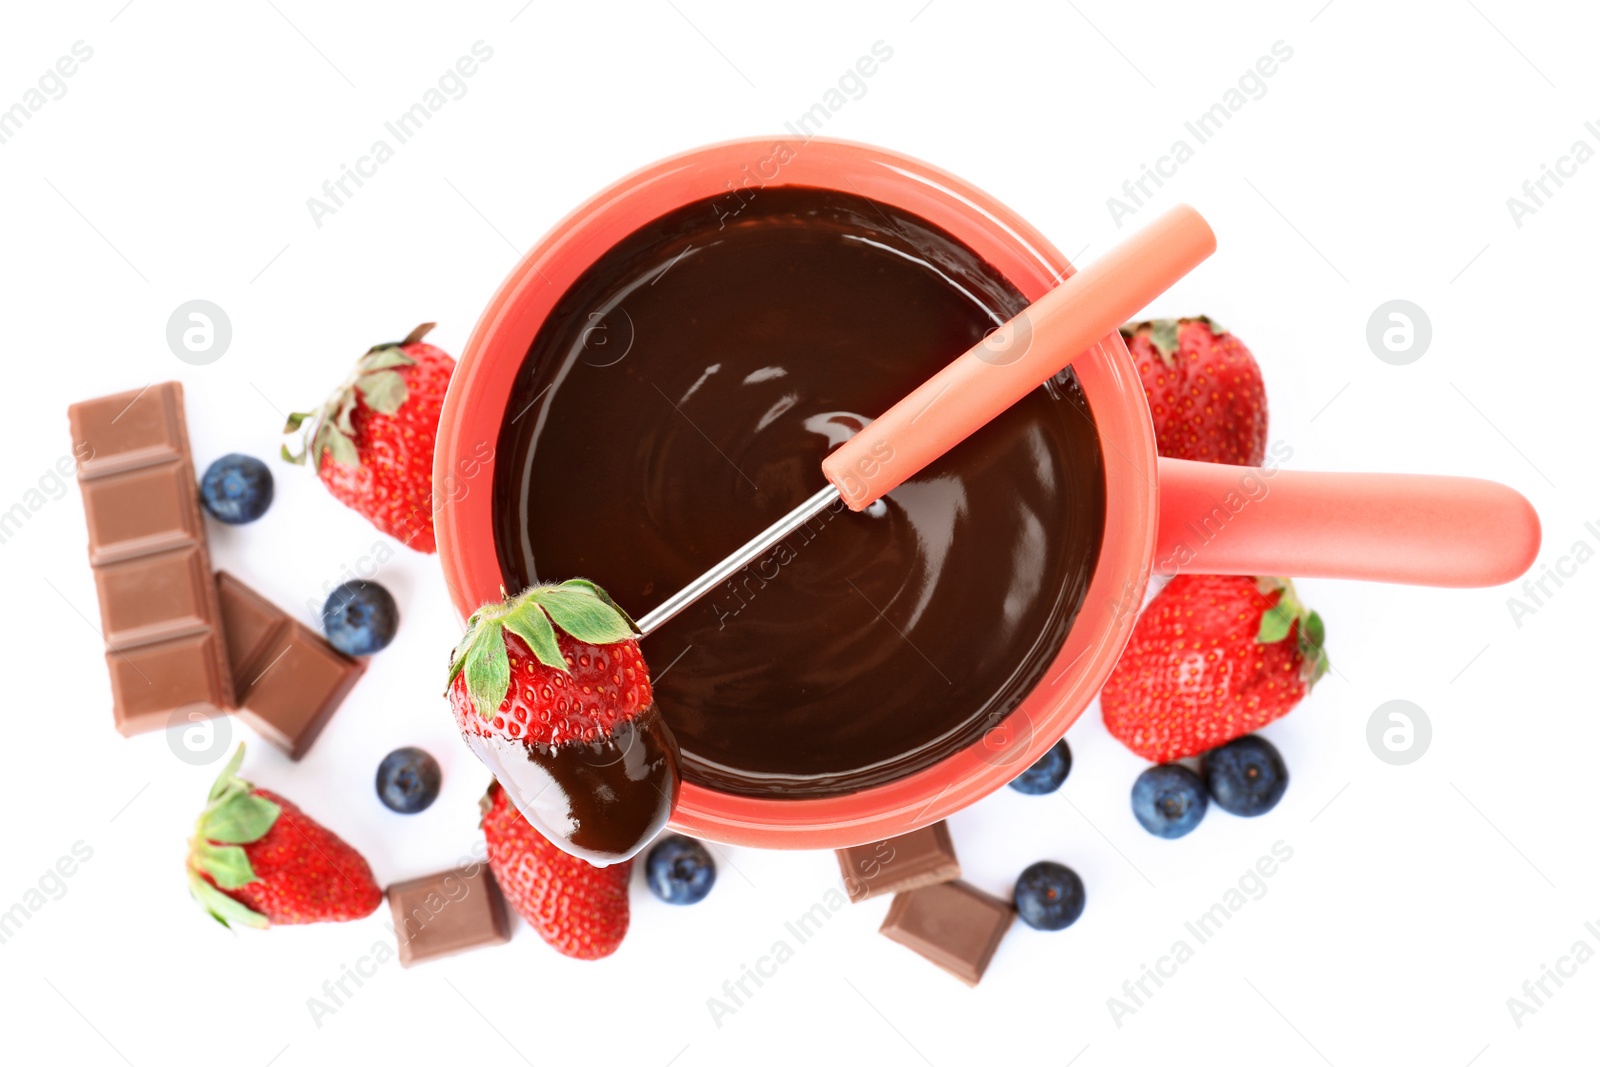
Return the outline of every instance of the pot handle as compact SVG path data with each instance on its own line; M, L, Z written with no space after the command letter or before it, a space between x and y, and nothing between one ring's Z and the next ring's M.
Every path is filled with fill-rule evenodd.
M1509 487L1483 479L1421 475L1307 472L1241 467L1164 458L1159 460L1159 514L1154 570L1159 574L1193 573L1345 578L1444 587L1496 586L1526 572L1538 553L1541 536L1539 519L1530 501Z

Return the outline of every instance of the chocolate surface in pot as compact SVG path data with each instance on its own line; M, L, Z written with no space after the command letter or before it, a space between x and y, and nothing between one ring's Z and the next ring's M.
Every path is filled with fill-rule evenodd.
M507 590L579 576L594 580L637 617L822 486L820 459L924 379L1027 304L1020 292L964 245L919 217L860 197L804 187L752 188L735 214L725 198L688 205L642 228L608 251L566 292L536 338L514 385L499 436L494 490L496 539ZM1104 525L1105 477L1095 425L1076 377L1068 370L863 513L828 511L726 585L645 640L658 705L681 745L683 780L742 795L795 797L841 795L919 771L984 736L1041 680L1073 621L1094 570Z

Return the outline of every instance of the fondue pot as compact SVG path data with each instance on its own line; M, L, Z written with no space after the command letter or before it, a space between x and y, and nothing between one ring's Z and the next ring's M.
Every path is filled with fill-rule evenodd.
M1538 518L1528 501L1508 487L1477 479L1414 475L1322 473L1248 468L1158 458L1150 413L1137 370L1119 334L1112 330L1071 361L1093 415L1105 458L1105 526L1096 568L1079 613L1047 670L1019 705L994 720L981 740L918 772L846 795L789 799L728 794L685 780L672 821L676 830L713 841L770 848L839 848L895 836L938 821L1004 785L1052 746L1097 695L1129 638L1151 576L1181 572L1347 578L1442 586L1488 586L1510 581L1530 567L1541 541ZM1047 239L1005 206L947 172L884 149L834 140L769 138L733 141L691 151L648 166L603 190L560 222L513 270L482 315L455 371L438 429L434 473L435 538L453 602L463 618L501 594L504 581L495 542L494 451L515 379L538 332L569 286L615 244L660 216L698 201L719 197L729 213L764 187L798 185L860 195L922 217L977 253L1033 302L1075 273L1071 264ZM831 470L829 474L852 507L862 504ZM650 605L623 604L637 615Z

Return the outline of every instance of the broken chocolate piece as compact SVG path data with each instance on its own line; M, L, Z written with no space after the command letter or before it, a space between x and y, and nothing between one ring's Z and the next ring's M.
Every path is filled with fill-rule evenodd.
M931 826L882 841L836 850L842 876L851 901L858 902L887 893L903 891L959 878L961 871L946 823L942 821Z
M296 761L304 755L366 668L366 662L341 655L326 640L298 622L231 574L217 571L216 582L229 658L233 666L239 717Z
M234 707L234 685L219 628L219 614L184 418L182 386L169 382L71 405L68 414L89 536L89 559L94 570L111 682L115 726L125 734L163 728L174 720L216 716Z
M486 864L480 863L467 867L447 870L390 886L387 892L400 963L405 967L488 944L500 944L510 940L509 920L503 896Z
M1015 914L1012 905L960 881L950 881L896 894L879 932L914 951L970 985L978 984Z

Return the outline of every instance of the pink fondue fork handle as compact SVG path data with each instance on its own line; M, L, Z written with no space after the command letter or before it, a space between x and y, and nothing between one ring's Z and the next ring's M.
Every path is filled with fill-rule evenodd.
M922 384L825 459L821 469L852 510L860 510L912 476L1057 373L1090 346L1112 332L1215 251L1215 237L1204 219L1192 208L1180 205L1067 279Z

